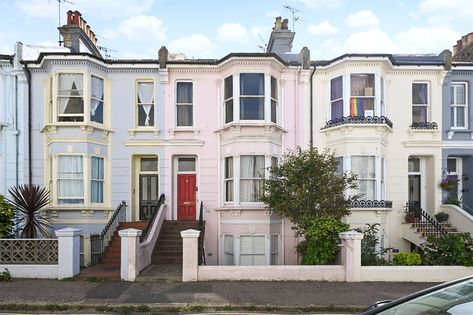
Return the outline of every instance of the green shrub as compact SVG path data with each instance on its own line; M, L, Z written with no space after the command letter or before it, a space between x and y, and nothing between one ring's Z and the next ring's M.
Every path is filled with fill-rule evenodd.
M419 253L413 252L406 252L404 253L397 253L393 255L393 264L399 266L410 266L421 265L422 263L421 255Z
M427 239L427 243L423 245L422 259L424 264L431 265L473 266L473 239L470 233L456 233L454 234L446 234L438 237L430 236Z
M354 230L364 234L363 238L361 242L361 266L367 266L386 265L387 263L384 258L384 254L391 249L384 249L380 243L378 236L379 229L380 223L373 224L366 224L366 227L364 229L358 228Z
M302 257L302 264L307 265L323 265L335 263L336 254L339 249L339 238L338 233L346 231L349 229L349 225L342 222L338 219L326 217L323 217L314 219L307 223L304 229L304 234L305 240L300 243L297 247L297 251Z
M13 222L15 214L14 213L14 208L11 204L6 201L3 195L0 195L0 238L12 238L13 236Z
M434 215L438 222L444 222L448 221L449 215L447 213L443 212L439 212Z
M12 282L13 280L9 271L6 267L5 270L2 272L0 272L0 282Z

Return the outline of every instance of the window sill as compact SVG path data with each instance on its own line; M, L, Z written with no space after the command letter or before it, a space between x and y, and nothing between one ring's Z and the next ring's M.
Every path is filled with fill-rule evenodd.
M438 124L435 122L424 122L422 123L412 123L410 127L411 130L420 131L434 131L438 130Z
M279 125L275 123L271 122L259 121L241 121L237 122L233 122L226 124L222 127L215 131L219 133L224 132L230 130L234 130L239 131L243 127L260 127L265 128L266 132L273 131L278 131L280 132L287 133L287 130L283 128Z
M57 128L75 128L79 127L83 134L92 134L94 130L98 130L103 132L104 136L108 136L108 134L113 131L112 130L98 124L89 124L81 122L82 123L70 123L61 122L57 123L49 123L45 125L41 131L43 133L50 133L54 134L57 133Z
M264 203L255 203L251 204L242 204L238 205L226 204L220 207L214 209L217 211L231 211L250 210L262 210L266 211L269 210Z
M384 116L366 116L368 117L362 116L347 116L345 117L338 118L331 120L327 121L325 126L321 130L322 132L328 129L340 128L346 126L350 127L357 126L369 127L370 126L385 126L391 130L392 130L393 124L389 118Z
M183 134L188 133L193 134L193 137L196 138L199 136L200 130L193 127L175 127L177 128L172 128L168 129L168 132L171 139L173 139L174 138L176 134Z
M139 128L129 129L128 132L130 137L133 138L134 138L137 133L154 133L155 137L159 137L160 130L156 128L152 127L142 127L144 128Z
M367 210L380 209L391 210L392 208L392 201L384 200L358 200L353 202L350 208L353 210Z
M471 139L473 139L473 130L469 129L450 129L447 133L447 138L452 140L455 133L464 134L470 134Z

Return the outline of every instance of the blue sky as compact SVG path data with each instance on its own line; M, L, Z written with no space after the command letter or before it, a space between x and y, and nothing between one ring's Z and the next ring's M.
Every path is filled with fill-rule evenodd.
M189 58L220 58L231 52L261 52L258 46L267 42L276 16L289 17L292 30L291 13L282 6L288 5L301 11L296 13L299 18L295 25L296 35L293 50L297 52L304 46L310 47L312 59L330 59L345 53L438 53L445 49L450 49L461 36L473 31L470 14L473 10L473 1L468 0L251 0L71 0L75 5L62 4L62 25L65 20L65 12L69 9L80 11L98 37L100 45L113 49L112 58L157 58L157 50L165 44L172 53L182 52ZM58 4L56 0L0 0L0 53L11 53L15 41L31 44L57 45Z

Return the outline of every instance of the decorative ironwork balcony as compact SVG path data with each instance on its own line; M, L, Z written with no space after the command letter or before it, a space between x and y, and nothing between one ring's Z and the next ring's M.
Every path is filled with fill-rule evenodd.
M392 201L382 200L358 200L353 202L352 201L351 208L392 208Z
M438 128L438 124L435 122L413 122L410 127L411 129L426 130L437 130Z
M391 128L394 126L390 119L384 116L345 116L347 117L342 117L330 120L326 124L321 130L347 124L385 124Z

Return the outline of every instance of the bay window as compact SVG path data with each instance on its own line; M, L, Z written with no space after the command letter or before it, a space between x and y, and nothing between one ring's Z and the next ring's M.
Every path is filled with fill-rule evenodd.
M137 97L136 101L137 117L137 127L150 127L154 126L154 82L137 82Z
M467 128L468 107L467 104L467 84L464 82L456 82L451 84L450 91L451 89L451 107L450 111L451 115L451 127L461 129Z
M424 123L428 122L428 109L429 105L428 90L428 83L412 83L412 123Z
M83 122L84 120L83 76L82 74L72 73L61 73L58 77L58 87L57 102L58 122Z
M247 156L240 156L240 202L259 202L262 191L262 187L265 171L265 157L262 155L251 155Z
M176 99L177 127L193 127L193 82L178 82L176 88Z
M352 74L338 76L331 79L329 85L329 110L328 120L333 120L348 116L355 117L364 117L385 116L384 89L384 83L383 79L380 75L372 73L350 73Z
M279 89L278 80L274 77L261 73L241 73L238 75L225 77L223 85L224 124L236 121L262 121L278 123L279 101ZM235 96L234 92L238 93Z
M57 193L58 204L84 204L84 186L83 157L74 155L62 155L58 157Z
M339 168L338 166L337 173L347 172L351 172L357 175L357 180L358 190L352 190L351 193L356 194L363 194L360 198L362 200L385 200L385 177L384 173L385 167L385 162L383 157L375 156L353 155L354 156L341 157L337 157Z

